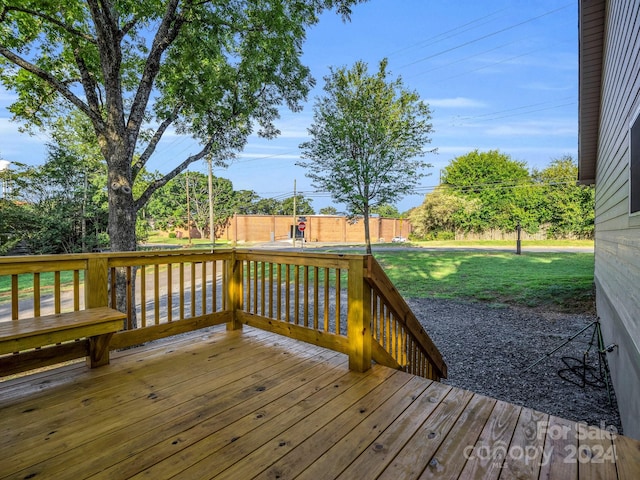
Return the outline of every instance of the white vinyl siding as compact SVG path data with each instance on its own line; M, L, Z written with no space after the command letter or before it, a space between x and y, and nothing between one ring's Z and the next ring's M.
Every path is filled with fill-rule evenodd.
M640 395L640 213L633 214L631 209L640 212L640 169L633 171L634 182L638 180L639 184L631 186L631 155L637 155L640 163L640 120L631 136L636 114L640 109L640 0L612 0L607 3L602 79L601 104L596 171L596 245L595 274L597 290L597 307L606 344L615 343L621 347L608 356L625 433L640 439L639 399ZM629 195L634 188L633 205ZM638 144L631 139L638 133Z

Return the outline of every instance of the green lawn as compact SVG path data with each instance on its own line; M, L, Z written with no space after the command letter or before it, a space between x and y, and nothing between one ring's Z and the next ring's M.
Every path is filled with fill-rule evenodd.
M558 311L579 312L592 311L593 305L594 253L542 253L526 252L522 255L502 251L434 250L429 251L417 249L397 250L376 249L376 257L403 296L418 298L430 297L492 303L497 306L505 304L544 308ZM7 301L10 290L10 277L1 277L0 282L0 301ZM19 289L31 289L31 276L21 276ZM41 280L43 286L53 284L52 274L43 274ZM65 273L61 280L64 285L71 281L71 273ZM339 248L332 251L355 253L352 249Z
M420 298L429 297L487 302L498 305L508 304L532 307L541 307L560 311L583 312L593 309L594 254L590 253L528 253L521 255L506 252L430 251L377 251L376 257L403 296Z

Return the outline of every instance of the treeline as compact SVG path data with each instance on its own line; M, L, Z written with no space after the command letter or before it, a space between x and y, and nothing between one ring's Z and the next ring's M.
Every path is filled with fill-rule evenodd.
M578 167L573 158L568 156L552 160L549 166L542 170L528 169L525 162L516 161L496 150L484 152L476 150L452 160L442 173L440 185L425 197L423 204L408 212L413 228L413 235L418 239L453 239L457 233L480 233L492 230L512 232L520 225L524 231L532 234L544 230L548 238L592 238L594 229L594 207L595 191L592 186L582 186L577 184Z
M551 238L592 238L594 225L594 188L577 185L577 164L570 156L554 160L543 170L529 170L524 162L515 161L498 151L473 152L455 159L443 170L440 185L425 197L423 204L406 213L413 226L413 235L418 239L452 239L456 233L482 232L496 229L511 233L519 223L525 231L533 234L543 229ZM37 168L13 164L11 170L3 170L4 197L0 199L0 256L14 251L36 254L86 252L110 247L107 233L108 207L106 188L106 170L99 160L91 161L60 148L50 147L47 162ZM157 191L138 215L136 231L138 241L144 241L152 230L170 231L190 225L208 239L210 221L208 176L198 172L185 172L177 176ZM231 180L213 176L210 189L216 239L234 214L292 215L294 210L294 195L279 198L263 198L251 190L234 190ZM301 194L296 194L296 215L314 215L312 201ZM161 175L143 172L133 192L135 197ZM394 206L384 205L373 211L381 216L399 218L400 214ZM331 206L320 209L319 214L338 214L337 208Z
M107 231L108 216L107 181L106 168L98 159L91 161L87 155L76 155L70 151L50 146L48 158L43 165L32 167L13 163L11 170L2 170L3 193L0 203L0 255L11 253L47 254L87 252L110 247ZM152 230L171 230L189 225L199 230L203 237L209 237L209 184L207 175L197 172L181 173L155 192L145 207L139 211L136 226L137 241L144 241ZM263 198L251 190L234 190L231 180L213 176L211 188L211 204L213 208L214 232L217 237L234 213L280 215L293 214L293 196L282 198ZM151 183L160 178L160 174L142 172L133 192L135 198ZM310 199L299 193L295 198L297 215L314 215Z

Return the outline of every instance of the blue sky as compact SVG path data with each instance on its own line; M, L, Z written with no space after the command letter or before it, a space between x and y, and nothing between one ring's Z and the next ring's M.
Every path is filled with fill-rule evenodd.
M439 173L452 159L475 149L484 150L497 149L517 160L526 162L530 168L544 168L553 159L569 154L577 158L578 40L577 0L372 0L354 7L351 22L343 23L333 11L323 15L319 24L310 30L304 48L304 60L318 82L303 111L294 114L284 110L277 124L282 133L276 140L264 140L252 135L246 148L228 168L215 170L214 175L231 179L235 189L252 189L262 197L284 198L292 194L295 180L298 191L311 198L315 211L333 203L328 195L315 192L302 168L296 166L300 152L298 145L307 139L307 128L312 121L314 100L320 94L330 66L351 66L356 60L364 60L374 72L380 60L386 56L393 77L401 76L405 86L418 92L431 108L434 133L430 147L439 151L424 158L434 166L427 170L417 194L407 197L397 204L400 212L419 205L426 194L438 183ZM35 165L44 161L46 134L31 136L17 133L18 125L9 121L8 106L13 95L0 89L0 158ZM149 169L163 171L197 149L190 139L169 134L161 143ZM199 162L189 169L206 172L205 164Z

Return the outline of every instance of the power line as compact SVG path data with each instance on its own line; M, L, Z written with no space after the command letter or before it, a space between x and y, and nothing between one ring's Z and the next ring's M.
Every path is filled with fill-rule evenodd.
M425 61L461 48L470 45L512 29L513 29L541 18L555 13L572 5L573 4L567 4L558 8L551 10L539 15L495 31L457 45L421 58L404 65L398 68L404 68Z
M507 7L486 15L475 19L446 31L433 36L421 41L395 51L388 54L387 57L391 57L410 49L417 47L421 47L433 45L437 43L465 32L476 27L465 28L495 15L498 13L510 9ZM483 25L490 22L486 21L479 24L478 26Z

